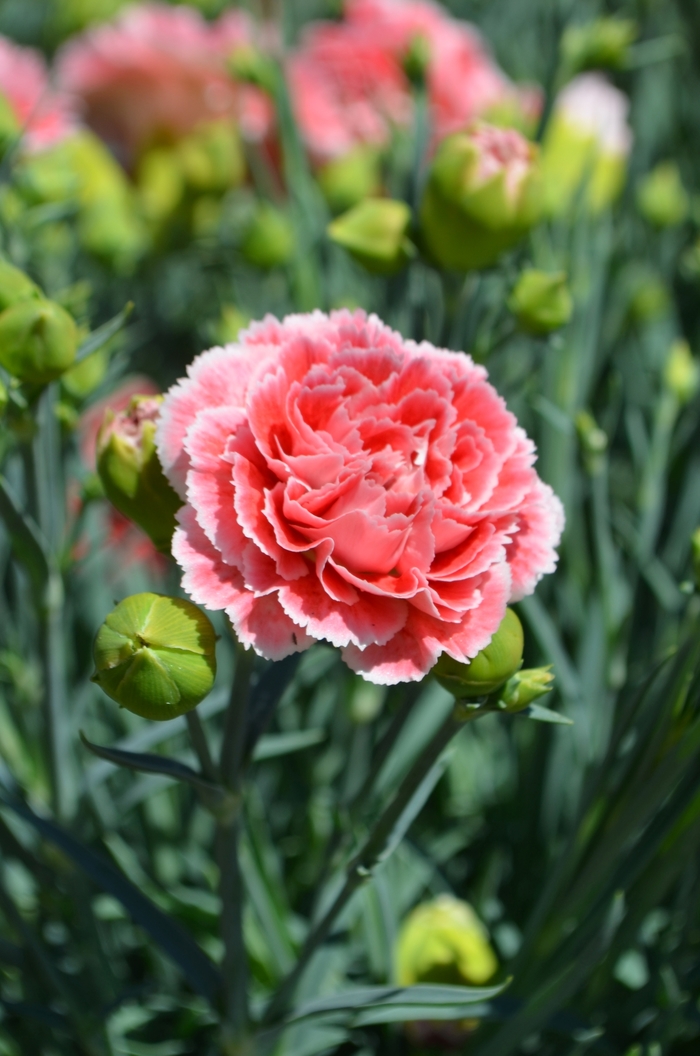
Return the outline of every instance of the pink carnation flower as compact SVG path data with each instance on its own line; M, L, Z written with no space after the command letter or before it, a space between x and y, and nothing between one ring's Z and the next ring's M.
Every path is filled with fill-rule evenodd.
M276 660L322 639L340 647L347 665L371 681L388 684L422 679L443 652L463 662L488 644L509 602L532 592L541 575L554 569L563 520L562 505L534 471L535 448L487 380L487 372L465 355L407 341L374 316L344 311L291 316L281 322L269 316L240 335L239 343L203 353L165 397L158 432L159 457L172 484L184 500L172 552L184 571L183 588L201 605L226 611L242 643Z
M227 59L237 46L253 43L252 27L243 12L229 12L210 25L192 8L153 2L131 6L110 23L100 25L65 45L58 59L58 81L81 104L86 122L130 165L140 150L159 140L177 140L203 122L230 117L238 122L244 135L255 140L263 139L271 129L273 115L271 101L255 86L237 84L227 70Z
M67 100L59 94L51 91L46 66L42 56L34 49L21 47L4 37L0 36L0 93L5 97L14 113L23 136L23 145L30 151L42 150L61 140L74 126L74 118Z

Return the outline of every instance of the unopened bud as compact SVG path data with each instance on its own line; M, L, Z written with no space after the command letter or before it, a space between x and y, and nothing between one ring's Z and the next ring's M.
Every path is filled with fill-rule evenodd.
M700 590L700 527L696 528L691 537L691 553L694 581L697 589Z
M228 64L231 73L237 80L254 85L270 94L274 94L276 88L277 78L276 68L272 59L250 44L239 44L230 55Z
M522 329L534 334L544 334L562 327L569 321L573 310L573 301L567 283L567 278L564 272L549 273L535 269L526 269L521 273L509 299L508 307L515 316Z
M222 307L220 316L214 328L214 340L221 345L235 343L241 330L246 328L251 323L251 318L234 305L226 304Z
M0 315L0 364L17 379L32 384L43 385L57 378L71 366L75 358L78 340L77 327L71 316L57 304L46 299L34 298L21 301L5 309Z
M415 248L407 236L411 218L410 207L401 201L379 198L368 198L332 222L328 228L329 237L344 248L368 271L379 274L391 274L401 269L415 253Z
M521 670L511 677L501 691L500 696L500 701L509 712L517 712L522 710L538 699L551 691L553 687L554 676L550 665L545 667Z
M418 85L423 84L432 56L431 42L423 33L417 32L411 38L403 58L403 68L410 81Z
M155 434L162 396L133 396L125 412L116 414L108 409L97 439L97 469L107 497L118 510L141 527L150 537L159 550L168 553L175 525L175 515L182 503L166 479L157 456Z
M331 209L336 213L348 210L369 196L378 194L380 187L380 173L379 158L376 150L363 146L355 149L341 157L331 160L321 167L316 174L319 185Z
M285 264L291 257L294 246L294 233L289 220L280 210L262 201L256 208L241 245L241 253L251 264L264 269L268 269Z
M656 166L642 181L637 192L637 203L642 216L650 223L658 227L673 226L683 222L688 214L689 204L688 196L683 186L677 165L673 162L666 162Z
M159 222L170 216L180 204L184 189L184 177L180 163L174 151L166 148L155 148L146 152L139 163L136 178L138 200L144 216L150 221Z
M681 405L688 403L693 397L697 391L700 380L700 374L697 361L693 356L687 341L680 339L672 344L665 367L664 380L666 387L674 394Z
M229 121L217 121L202 125L194 132L180 141L177 148L177 157L187 183L197 192L222 192L241 183L245 175L245 165L239 137L235 125Z
M540 188L538 166L538 148L515 130L479 123L470 130L447 137L439 146L429 174L420 212L421 229L425 246L430 256L442 267L462 271L487 267L495 263L501 254L517 244L540 215Z
M485 697L497 690L513 676L521 666L524 644L523 630L519 619L513 609L507 608L504 618L489 645L468 663L462 663L443 653L431 671L439 683L459 700Z
M498 969L498 962L489 942L486 930L470 905L450 895L443 894L433 901L417 906L402 923L398 937L396 951L396 975L399 986L409 986L419 983L433 983L447 985L479 986L491 979Z
M13 107L5 95L0 92L0 156L2 156L13 141L14 142L19 136L21 131L21 127Z
M572 75L584 70L598 68L620 69L625 66L630 48L638 36L638 26L633 20L610 17L602 17L584 24L577 24L567 27L562 36L560 46L564 68L567 74Z
M41 298L42 294L39 288L25 273L8 262L0 259L0 312L21 301Z
M606 452L608 445L608 438L606 434L598 425L593 417L588 411L583 410L577 413L575 424L578 436L582 449L587 456L598 457Z
M124 599L108 616L97 634L93 651L96 671L92 678L119 705L147 719L167 720L191 710L210 692L216 675L215 632L210 620L193 604L185 600L143 592Z

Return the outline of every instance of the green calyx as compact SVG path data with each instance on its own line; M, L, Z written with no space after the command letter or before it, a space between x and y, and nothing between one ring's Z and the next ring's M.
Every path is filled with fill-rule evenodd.
M405 202L384 198L367 198L339 217L327 227L330 239L344 248L368 271L378 274L391 274L403 268L416 251L408 236L411 219L411 210Z
M487 179L479 178L480 150L468 131L447 137L439 147L432 165L420 209L421 234L427 254L442 267L453 270L466 271L488 267L494 264L502 253L515 246L540 217L541 190L536 146L529 144L530 163L527 172L519 178L516 186L509 187L505 167Z
M506 710L513 713L521 711L553 689L554 676L551 670L551 665L544 667L532 669L523 669L515 673L508 681L499 694L500 705Z
M521 328L527 332L539 335L548 333L563 326L570 320L573 309L573 300L567 284L567 278L564 272L549 273L535 269L526 269L520 275L508 301L508 307L515 316Z
M145 531L159 550L168 554L175 524L175 515L182 503L166 479L157 456L155 434L162 397L146 396L134 396L125 412L117 415L108 410L97 440L97 470L106 495L116 508Z
M316 174L317 181L332 211L338 213L348 210L370 196L379 194L380 188L380 159L376 150L364 146L356 148L350 152L323 165Z
M161 721L175 717L192 709L210 692L216 675L215 632L210 620L193 604L184 600L151 593L142 593L125 598L108 616L97 634L93 651L96 671L92 678L119 705L145 718Z
M294 247L294 233L290 221L284 213L268 203L260 202L254 212L240 247L243 255L248 262L262 269L270 269L287 263L292 255Z
M519 669L522 663L524 640L522 625L514 610L508 608L500 625L488 646L468 663L460 663L444 653L430 672L437 678L439 683L459 700L476 700L490 695L506 683Z
M0 258L0 312L13 305L22 301L40 299L42 295L41 290L25 273L8 262Z
M665 162L656 166L641 182L637 190L637 205L642 216L650 223L658 227L670 227L681 223L685 220L689 210L689 199L682 182L677 165L672 162Z
M78 331L73 318L56 303L37 296L29 296L0 312L0 363L8 372L21 381L38 385L46 384L56 379L72 366L76 355L78 340Z

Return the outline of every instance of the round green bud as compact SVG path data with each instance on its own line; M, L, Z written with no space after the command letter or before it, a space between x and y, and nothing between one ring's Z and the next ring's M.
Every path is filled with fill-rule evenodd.
M541 189L538 148L514 129L498 127L481 122L469 130L446 137L437 149L428 177L420 209L421 234L426 253L443 268L464 271L491 267L505 251L516 245L539 218L541 210Z
M560 42L560 49L565 73L570 76L586 69L620 69L625 66L630 48L638 36L638 25L632 20L613 17L602 17L587 23L571 25L565 29Z
M674 394L681 405L687 404L697 392L700 381L700 371L697 361L693 356L687 341L681 339L674 341L669 351L664 373L664 381L667 388Z
M368 271L379 274L392 274L405 266L416 251L407 234L411 221L411 211L408 205L402 201L379 198L367 198L339 217L328 226L328 234L331 240L343 247Z
M139 163L136 175L136 197L142 213L148 221L159 223L172 215L180 203L184 192L184 178L180 162L174 150L163 148L153 148L145 153Z
M433 55L431 42L422 32L416 32L411 38L402 60L404 71L411 82L417 85L423 85Z
M513 609L507 608L504 618L488 646L484 649L469 663L460 663L444 653L431 671L439 683L458 699L476 699L487 696L497 690L513 676L521 666L524 643L522 624Z
M232 52L228 61L229 69L236 80L255 85L272 96L275 92L278 79L277 71L273 60L251 44L239 44Z
M323 165L316 174L319 185L333 213L340 213L352 208L364 199L379 193L380 187L380 163L377 151L367 147L358 147L350 152Z
M42 298L42 293L38 286L22 271L5 260L0 259L0 312L13 305L22 301Z
M117 414L108 408L97 441L97 470L106 495L116 508L145 531L159 550L168 553L175 525L175 514L182 504L180 499L166 479L157 456L155 434L162 396L133 396L126 410Z
M5 309L0 315L0 364L12 375L22 381L40 385L46 384L57 378L72 366L76 355L78 340L77 326L71 316L55 302L39 298L34 298L19 302Z
M470 905L450 895L443 894L433 901L417 906L401 924L396 947L396 975L399 986L410 986L419 983L478 986L486 983L498 971L498 961L490 945L486 930Z
M529 333L541 335L563 327L570 320L573 309L573 300L567 284L567 278L564 272L549 273L535 269L526 269L520 275L508 301L508 307L515 316L521 328Z
M199 193L222 192L241 183L245 176L245 163L239 136L235 125L229 121L217 121L202 125L194 132L180 141L177 148L177 158L182 173L189 186Z
M241 245L241 253L252 264L265 270L287 263L292 255L294 247L294 231L288 219L279 209L262 201L256 208Z
M673 162L666 162L658 165L642 180L637 190L637 205L642 216L650 223L658 227L673 226L683 222L688 214L689 206L688 196L683 186L677 165Z
M192 709L206 697L212 688L216 673L215 643L216 635L210 620L193 604L184 600L151 593L140 593L124 599L108 616L97 634L93 654L96 670L91 679L121 706L145 718L161 721L171 719Z
M545 667L530 669L523 669L515 673L508 681L501 691L500 696L500 701L507 711L515 713L524 709L538 699L551 691L553 687L554 676L550 665Z

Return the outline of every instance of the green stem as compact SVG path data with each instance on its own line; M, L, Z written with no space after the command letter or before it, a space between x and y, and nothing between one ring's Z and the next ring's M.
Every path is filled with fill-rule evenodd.
M244 1045L249 1021L247 998L248 969L243 933L243 891L238 855L238 847L240 832L240 812L236 811L234 815L220 818L217 823L215 846L220 878L219 891L222 905L220 927L224 948L223 971L224 984L223 1005L223 1038L225 1051L235 1053ZM219 769L222 783L236 796L240 795L250 680L255 657L252 650L246 650L237 642L235 671L225 722Z
M323 917L309 933L296 965L283 981L273 997L263 1017L263 1024L268 1025L275 1023L285 1014L293 996L296 986L313 955L330 934L333 924L359 887L363 884L379 861L395 826L417 790L445 748L464 724L491 710L483 707L459 715L453 710L445 720L403 780L395 797L380 816L362 849L347 865L344 885Z
M211 755L206 735L197 711L194 709L186 714L186 718L190 739L200 764L202 774L211 781L218 782L218 776L216 767Z

